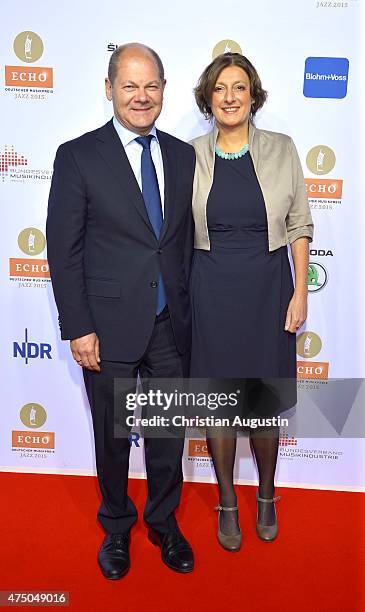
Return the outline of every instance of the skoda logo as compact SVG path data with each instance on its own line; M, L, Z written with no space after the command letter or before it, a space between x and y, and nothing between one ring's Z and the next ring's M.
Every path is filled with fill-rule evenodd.
M328 274L326 268L322 264L315 262L309 262L307 281L308 287L308 292L316 292L324 288L327 283L328 279Z

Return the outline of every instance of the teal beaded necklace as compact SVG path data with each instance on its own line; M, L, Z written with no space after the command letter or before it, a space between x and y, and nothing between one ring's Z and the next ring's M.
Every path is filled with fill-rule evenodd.
M234 153L226 153L221 150L218 146L217 144L215 147L215 151L218 156L219 157L223 159L230 160L237 159L242 157L248 152L249 148L249 144L245 144L238 152Z

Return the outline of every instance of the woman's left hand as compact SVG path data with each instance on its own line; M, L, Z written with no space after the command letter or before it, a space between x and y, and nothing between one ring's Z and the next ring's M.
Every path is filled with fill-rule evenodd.
M285 330L294 333L302 326L305 321L307 317L307 294L297 294L294 292L293 296L290 302L288 307L285 325Z

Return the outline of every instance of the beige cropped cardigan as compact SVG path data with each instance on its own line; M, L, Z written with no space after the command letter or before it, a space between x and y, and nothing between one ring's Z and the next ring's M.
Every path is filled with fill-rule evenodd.
M300 237L306 237L312 242L313 236L313 224L308 202L303 174L299 158L294 144L291 138L286 135L256 128L250 122L249 127L249 148L257 178L263 194L267 215L269 252L293 242ZM198 249L210 250L210 243L207 222L207 202L214 176L215 152L215 146L219 130L215 127L212 131L191 141L196 153L196 163L193 193L193 213L195 224L195 234L194 247ZM227 185L227 198L229 198L229 185Z

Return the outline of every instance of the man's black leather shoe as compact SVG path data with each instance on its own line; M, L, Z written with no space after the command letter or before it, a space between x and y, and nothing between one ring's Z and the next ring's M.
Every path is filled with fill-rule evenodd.
M127 573L130 567L129 546L130 538L129 533L113 534L107 534L104 540L98 555L98 561L102 572L105 578L112 580L119 579Z
M180 531L177 526L172 530L166 533L162 533L149 527L148 537L151 542L161 548L161 557L163 561L169 568L181 573L188 573L192 571L194 567L194 557L191 547Z

